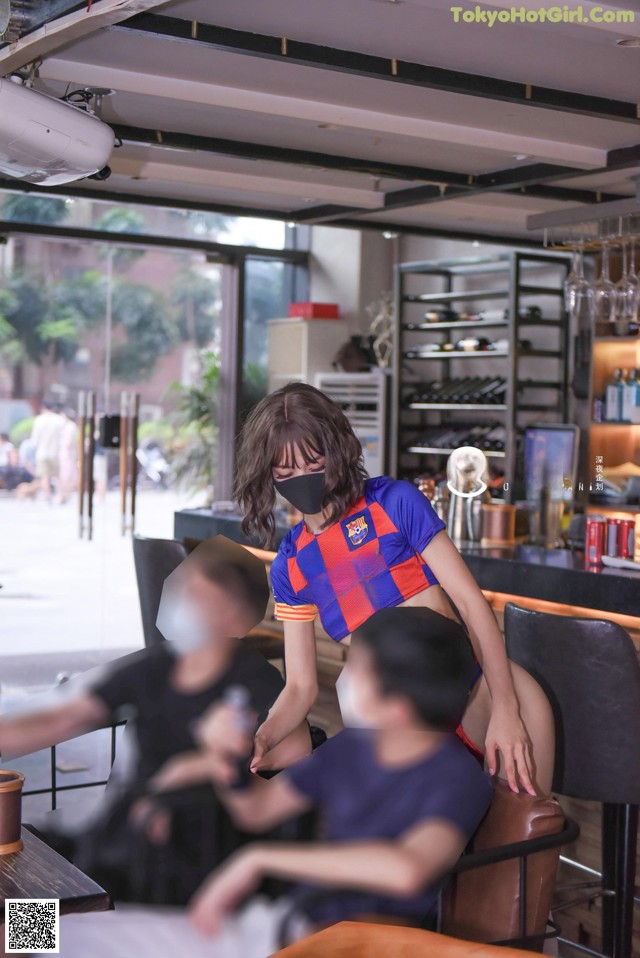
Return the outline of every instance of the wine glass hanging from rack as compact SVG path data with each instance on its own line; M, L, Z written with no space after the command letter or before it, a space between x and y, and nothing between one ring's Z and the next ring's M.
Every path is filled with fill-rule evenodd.
M578 318L581 310L586 306L592 323L601 333L625 336L638 334L638 314L640 306L640 284L636 271L636 251L640 245L640 215L603 219L586 220L582 223L546 228L544 234L544 244L546 248L572 251L572 267L564 283L565 305L568 313L574 319ZM584 277L585 254L600 254L600 271L596 279L590 283ZM623 274L617 284L612 283L609 274L609 259L612 251L621 251L623 262Z

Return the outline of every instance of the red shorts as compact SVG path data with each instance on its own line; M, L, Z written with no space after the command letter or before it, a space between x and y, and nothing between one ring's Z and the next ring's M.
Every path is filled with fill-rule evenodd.
M465 732L461 724L458 724L456 731L457 735L473 756L479 760L482 765L484 762L484 750L471 741ZM480 665L476 660L475 667L475 671L471 685L471 690L479 680L482 675L482 670Z
M474 757L479 760L481 764L483 764L484 758L484 750L471 741L465 732L461 724L459 724L456 730L456 734Z

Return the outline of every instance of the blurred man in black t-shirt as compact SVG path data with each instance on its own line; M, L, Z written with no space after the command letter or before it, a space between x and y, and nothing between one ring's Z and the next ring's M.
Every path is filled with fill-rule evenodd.
M134 814L155 775L165 778L177 761L183 763L199 753L194 731L200 717L231 688L246 688L251 714L261 723L284 685L280 672L261 655L238 640L263 619L269 594L264 565L242 547L220 536L199 546L165 582L157 624L168 641L117 660L85 689L54 709L0 719L0 752L14 756L35 751L126 717L133 722L135 753L132 772L121 793L79 837L63 843L58 835L59 848L117 899L177 904L186 902L204 876L243 840L216 801L206 764L192 765L188 788L173 797L167 841L160 846L148 841ZM280 768L312 750L306 722L265 759L263 768Z

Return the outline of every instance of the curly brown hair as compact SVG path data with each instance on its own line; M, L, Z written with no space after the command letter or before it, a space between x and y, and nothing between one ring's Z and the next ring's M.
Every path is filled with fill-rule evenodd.
M274 505L275 497L272 470L275 465L294 466L294 447L298 447L306 465L312 464L320 456L326 457L324 507L328 513L323 529L343 516L362 495L367 474L363 461L362 447L342 409L321 391L307 384L292 382L265 397L249 414L238 440L234 497L245 513L242 525L243 533L255 535L268 546L272 544L275 531Z

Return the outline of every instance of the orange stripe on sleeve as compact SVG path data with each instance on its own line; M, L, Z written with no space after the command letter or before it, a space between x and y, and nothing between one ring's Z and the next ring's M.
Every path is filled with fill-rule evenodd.
M295 606L288 605L284 603L275 602L275 618L279 621L314 621L318 614L317 606L310 604Z

